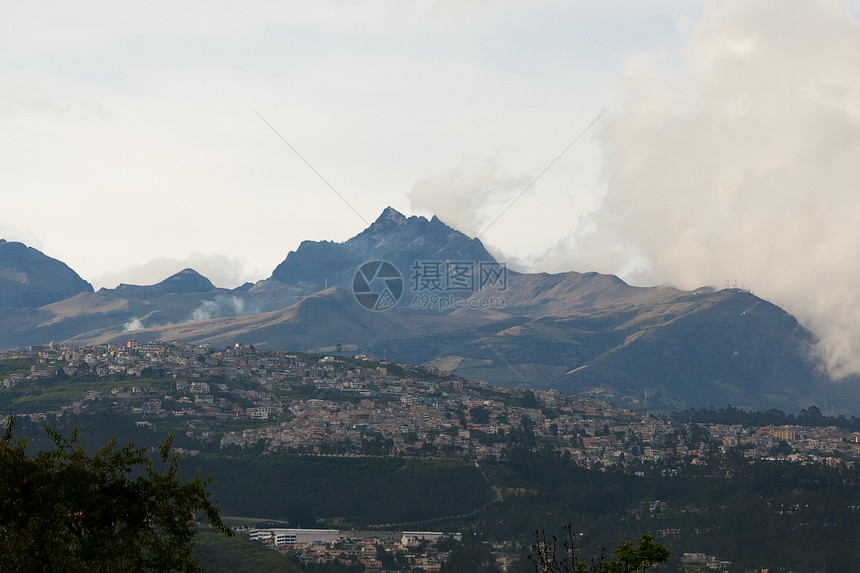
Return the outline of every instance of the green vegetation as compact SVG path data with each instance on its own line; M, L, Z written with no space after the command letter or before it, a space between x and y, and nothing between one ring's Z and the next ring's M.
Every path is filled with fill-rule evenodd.
M276 426L289 420L292 416L287 415L281 418L261 419L247 419L231 420L220 422L218 426L219 431L225 432L234 431L240 431L246 429L255 429Z
M264 571L274 573L298 573L304 570L297 564L276 552L258 543L252 542L240 535L227 538L217 533L207 529L198 529L197 533L199 552L198 559L202 567L209 573L256 573Z
M615 559L609 560L604 553L590 560L582 559L577 556L575 537L570 524L563 528L567 536L560 546L556 535L548 539L544 532L535 532L535 540L529 560L534 567L536 573L644 573L659 564L668 563L671 553L663 544L655 542L651 534L643 534L635 544L628 541L620 543L613 551Z
M227 515L286 520L290 526L321 527L329 518L344 517L344 528L391 524L395 527L483 533L486 540L510 540L528 548L530 532L544 527L551 530L571 521L577 536L577 547L585 555L599 555L603 549L650 532L677 556L692 551L715 555L741 569L784 567L800 572L820 570L857 570L860 544L860 471L856 468L840 468L751 460L738 455L707 458L708 466L686 466L669 462L630 467L627 472L587 470L564 456L544 449L532 450L534 435L521 427L502 461L481 461L479 470L473 461L402 458L351 457L263 454L263 449L252 445L233 457L220 454L185 455L180 464L188 476L197 471L215 477L209 488ZM47 423L81 426L81 446L96 451L111 434L139 444L154 444L166 435L135 424L135 417L101 412L64 415ZM20 420L21 432L33 436L32 445L53 445L36 423ZM174 444L202 451L203 445L180 434ZM667 508L656 511L642 510L640 503L663 500ZM526 560L508 570L512 573L534 572ZM664 570L680 571L679 559L674 556ZM217 437L210 450L218 451Z
M319 517L345 516L350 523L362 526L374 524L413 522L469 513L493 499L493 492L473 462L457 460L432 460L426 459L309 457L284 455L232 458L223 456L201 455L183 461L185 467L214 477L213 490L218 496L220 505L228 515L285 519L293 526L313 527Z
M215 530L223 534L233 535L222 520L207 488L209 481L196 476L190 481L185 481L170 439L156 447L156 461L150 458L146 448L137 448L131 443L117 449L115 438L90 456L77 442L77 430L68 438L46 428L53 449L28 453L29 440L25 437L14 438L14 418L10 416L0 444L0 571L196 571L201 569L196 558L194 517L203 515Z
M11 358L0 360L0 380L3 380L13 374L23 374L25 375L30 373L30 367L36 362L35 358Z
M742 409L730 405L719 409L710 408L690 409L672 414L671 418L676 421L715 424L741 425L747 427L794 425L814 427L822 427L831 426L848 429L852 431L860 431L860 418L853 416L847 419L844 415L832 416L826 416L814 405L801 410L798 415L786 414L782 411L777 409L771 409L763 412L752 409Z
M10 388L0 390L0 411L13 413L13 414L36 411L57 410L61 407L83 398L86 392L92 390L108 396L112 387L162 387L174 385L176 381L171 378L145 377L117 377L99 378L95 376L85 375L66 376L61 372L58 376L42 380L22 382Z
M504 443L508 438L502 433L497 433L493 434L474 429L470 431L470 437L475 440L484 445L490 445L498 443Z
M474 533L470 533L463 536L462 541L450 540L444 542L451 545L451 551L447 560L441 567L441 573L458 573L462 572L477 573L502 573L482 536Z
M785 463L754 461L741 457L709 460L709 467L666 465L642 466L641 475L611 471L589 471L549 451L512 450L506 463L482 463L492 484L502 489L504 500L489 506L468 524L494 539L523 539L523 529L555 528L570 521L577 536L577 548L587 555L599 555L606 546L610 547L649 531L677 556L685 552L703 552L734 563L741 571L770 566L796 571L857 570L860 541L860 497L860 471ZM639 504L657 499L667 503L666 510L642 510ZM673 557L665 570L680 571L678 560ZM510 571L522 573L533 569L523 565Z

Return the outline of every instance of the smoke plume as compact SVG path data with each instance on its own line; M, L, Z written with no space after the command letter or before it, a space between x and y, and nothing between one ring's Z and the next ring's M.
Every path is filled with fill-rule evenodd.
M187 321L199 321L208 320L213 318L239 316L252 316L260 313L261 310L257 304L247 304L245 300L237 296L219 295L213 299L204 301L196 308L190 314Z
M512 176L504 173L494 161L489 161L478 167L462 166L418 180L409 194L412 209L427 211L436 215L448 225L470 236L477 236L490 221L490 217L499 211L499 205L506 206L530 182L527 176Z

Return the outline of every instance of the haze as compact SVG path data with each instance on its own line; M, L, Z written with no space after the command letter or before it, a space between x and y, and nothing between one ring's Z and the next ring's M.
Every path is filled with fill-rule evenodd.
M860 243L858 173L860 105L858 4L808 0L630 2L396 2L230 3L156 2L135 6L51 2L3 3L0 30L0 190L0 238L23 241L67 263L97 287L152 283L191 265L221 287L264 278L303 239L344 240L361 231L388 204L408 214L434 215L483 241L500 259L525 270L614 272L634 284L670 283L682 287L741 285L791 311L820 337L833 374L860 372L860 299L855 261ZM343 196L343 201L258 117L258 112ZM533 184L538 174L603 110L606 114Z

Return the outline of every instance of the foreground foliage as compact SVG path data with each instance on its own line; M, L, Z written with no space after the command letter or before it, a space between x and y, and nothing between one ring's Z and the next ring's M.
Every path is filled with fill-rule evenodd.
M479 531L490 541L510 541L528 549L535 528L561 532L560 526L571 521L577 534L577 556L598 555L649 530L674 553L669 564L657 566L660 571L682 571L681 554L693 551L715 556L738 570L772 569L810 573L817 571L860 571L860 468L749 459L739 453L707 458L708 466L680 465L668 460L623 471L619 468L606 471L585 469L562 454L538 447L509 449L505 461L480 461L486 480L471 461L281 455L262 455L262 449L249 448L234 457L204 454L204 445L180 433L172 444L190 449L201 448L201 455L182 457L181 466L188 477L200 472L215 479L209 489L214 491L224 514L290 521L293 526L342 515L349 527L423 520L398 526L404 529ZM150 444L166 440L169 426L156 431L134 424L140 417L106 412L88 412L47 418L47 424L68 436L73 426L81 426L79 442L90 452L104 445L116 433L120 443ZM15 435L30 435L30 450L51 448L52 443L44 431L44 423L18 419ZM507 570L518 573L535 571L526 558L528 551L509 550L523 557ZM665 500L666 510L640 510L641 502ZM219 435L214 434L211 451L218 451ZM290 483L289 495L284 495L283 483ZM201 560L207 570L216 564ZM437 519L451 515L463 518ZM632 474L641 469L645 476Z
M533 553L528 557L537 573L645 573L657 565L667 563L671 555L670 551L649 534L642 535L635 545L629 541L619 544L613 551L615 559L609 561L605 554L587 561L577 557L571 524L563 528L566 533L566 538L560 545L557 537L547 538L544 532L535 532L535 543L532 547Z
M44 428L54 448L32 454L28 452L29 438L14 436L14 419L10 416L0 444L0 571L199 571L193 519L204 514L212 528L228 536L233 534L223 522L207 488L210 480L201 480L199 474L186 483L179 468L179 455L172 450L172 436L157 446L156 460L148 457L146 448L136 448L132 442L117 449L116 437L90 456L77 442L77 428L67 438L49 428Z

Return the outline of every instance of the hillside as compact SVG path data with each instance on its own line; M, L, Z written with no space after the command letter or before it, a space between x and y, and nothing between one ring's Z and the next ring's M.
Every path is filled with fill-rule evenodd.
M0 239L0 307L27 308L38 307L71 297L82 292L92 292L94 288L64 263L48 256L38 250L18 242L10 242Z
M414 363L426 363L458 375L518 387L552 388L571 393L595 393L629 408L660 411L726 405L794 411L823 402L822 376L810 354L814 337L783 310L743 290L701 288L688 293L668 286L634 287L614 276L595 273L525 274L506 269L479 243L433 218L407 217L388 207L367 230L342 243L304 241L267 279L232 290L220 289L190 268L153 285L86 291L36 308L0 308L0 349L65 340L79 344L158 340L178 340L226 347L238 341L262 348L330 352L336 348ZM352 294L353 278L361 264L371 260L389 260L402 278L397 304L383 312L367 310ZM860 412L860 393L853 384L839 387L840 405L845 413ZM440 273L437 280L416 275L421 264ZM468 272L450 278L451 260ZM492 281L484 281L483 265L497 273ZM383 288L385 284L375 277L366 287Z

